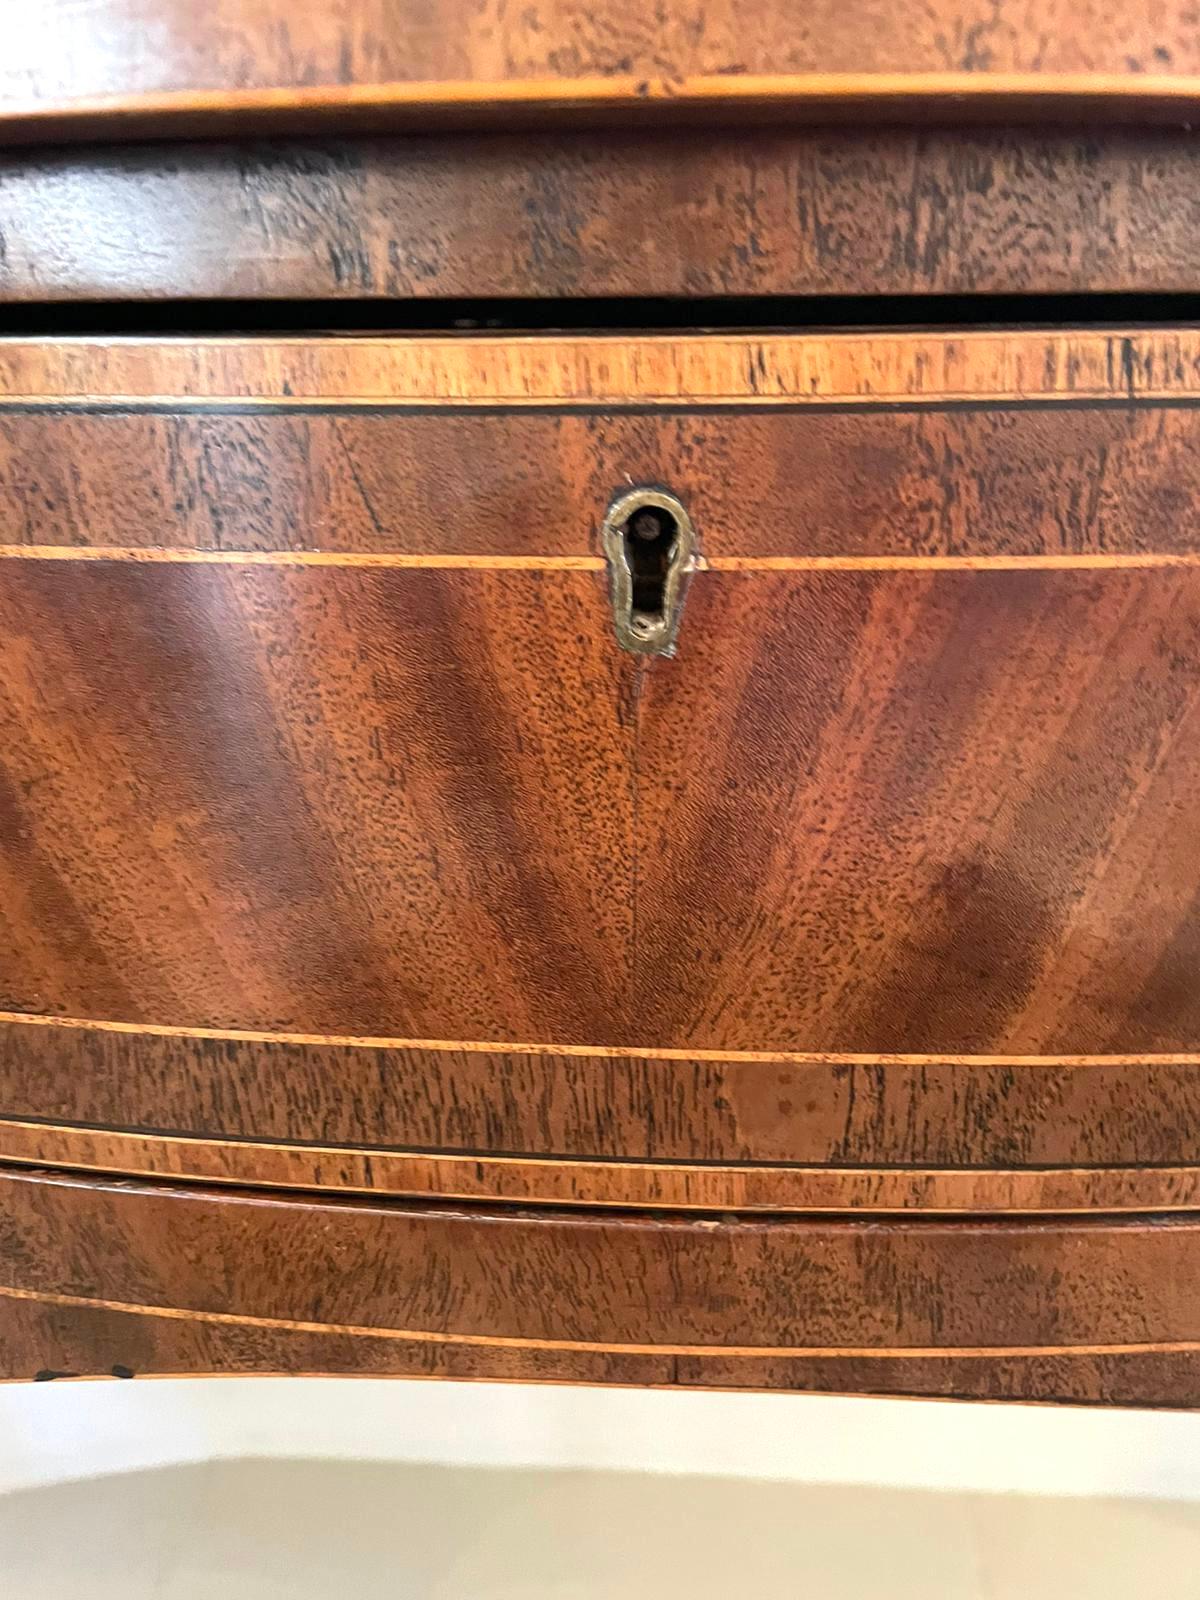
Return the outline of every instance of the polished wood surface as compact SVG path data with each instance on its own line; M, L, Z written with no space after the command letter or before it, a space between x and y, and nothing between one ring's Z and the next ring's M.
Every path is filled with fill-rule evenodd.
M223 1182L553 1203L722 1209L1171 1210L1195 1203L1197 1023L1191 985L1200 866L1190 823L1200 564L1186 502L1200 335L1179 329L896 335L199 341L0 343L0 508L22 541L0 549L0 720L5 732L0 1156L18 1162ZM702 545L676 661L637 665L614 648L597 534L601 508L624 476L666 477L693 510Z
M1195 1271L1200 1229L1194 1218L993 1221L668 1218L351 1202L9 1173L0 1177L5 1232L0 1241L0 1300L29 1298L71 1309L149 1311L237 1325L434 1342L747 1358L864 1354L897 1356L1200 1353L1200 1292Z
M1074 402L1195 401L1200 397L1200 327L803 333L760 333L362 337L352 338L0 338L0 402L92 406L99 402L171 404L190 400L221 405L258 399L292 407L341 405L538 407L836 405Z
M1200 330L1194 322L1200 31L1186 6L1114 0L819 0L650 16L624 0L508 7L485 0L215 1L0 0L0 480L0 1377L314 1371L1194 1405L1200 1366L1200 919L1200 541ZM619 650L605 554L636 567L638 606L650 607L657 559L686 600L672 659ZM613 498L641 484L696 527L697 550L634 554Z
M813 0L801 14L781 0L739 9L726 0L710 0L696 26L682 16L649 17L629 0L604 0L587 7L565 0L513 10L476 0L442 0L435 13L411 0L360 0L338 11L304 0L217 0L202 10L173 0L48 0L31 16L11 5L13 27L1 84L15 101L189 89L342 85L394 81L467 80L495 83L524 78L608 76L676 79L692 74L832 73L934 71L1168 75L1200 71L1200 46L1192 13L1178 0L1150 9L1122 0L1050 0L1035 11L1023 4L857 0Z
M1191 1203L1197 1182L1196 1097L1200 1060L1193 1057L848 1057L658 1051L316 1041L116 1025L88 1026L25 1018L0 1028L0 1156L7 1160L220 1181L559 1203L647 1205L696 1209L1171 1210Z
M599 576L576 573L168 566L153 564L16 561L0 565L3 885L1 984L9 1009L212 1024L428 1037L603 1038L621 1011L631 919L626 661L609 644Z
M1193 14L1178 0L1149 12L1134 1L1057 0L1034 13L1028 5L940 0L936 3L820 0L800 13L780 0L739 8L725 0L711 0L696 17L648 15L629 0L527 6L516 10L479 0L454 0L435 11L409 0L361 0L334 13L312 0L222 0L201 10L177 0L121 0L121 4L49 0L31 13L9 0L8 55L0 72L0 110L11 136L135 137L181 124L190 132L248 122L258 131L324 121L343 127L381 120L419 128L433 118L516 118L591 110L634 116L651 108L820 114L967 115L1031 115L1163 110L1184 121L1200 99L1200 49Z
M302 1330L27 1299L6 1299L0 1317L0 1377L44 1381L97 1376L123 1379L179 1374L309 1374L624 1385L641 1387L748 1389L1194 1409L1199 1364L1193 1351L1143 1353L902 1357L887 1355L821 1357L802 1352L769 1358L606 1352L420 1341Z
M212 1184L263 1185L278 1189L542 1205L645 1207L653 1210L824 1213L917 1211L928 1215L971 1214L1169 1212L1194 1210L1200 1200L1200 1167L1103 1168L890 1170L878 1167L728 1166L449 1154L192 1138L0 1120L0 1155L7 1164L121 1176L129 1174Z
M686 405L638 411L364 408L191 409L169 402L152 411L99 405L0 406L0 540L8 547L242 551L321 551L417 557L597 558L598 511L627 477L651 483L666 474L689 508L710 563L729 557L1035 557L1197 554L1200 532L1187 507L1200 498L1200 408L1183 392L1173 400L1107 405L998 403L776 408L705 417Z
M0 1372L310 1369L1079 1398L1179 1399L1200 1355L1196 1252L1200 856L1192 824L1200 654L1200 557L1187 508L1200 334L1184 328L802 335L4 340L0 349L0 849ZM608 497L634 474L683 493L701 539L675 660L635 661L616 649L597 530Z
M679 658L642 672L612 645L602 572L12 558L0 565L0 728L4 743L3 949L0 991L6 1010L129 1022L389 1038L735 1050L933 1053L1188 1053L1200 1034L1194 985L1200 865L1188 797L1195 792L1200 576L1198 566L699 572L692 583Z
M116 95L0 106L0 128L9 147L271 137L366 136L507 129L604 132L635 127L645 134L718 121L727 126L853 126L884 123L957 127L1002 122L1013 127L1132 126L1190 131L1200 107L1200 74L896 72L892 73L713 74L671 79L609 75L508 80L496 83L467 80Z
M1200 1034L1191 974L1199 957L1200 850L1194 825L1200 644L1200 571L1179 569L857 573L701 575L688 602L687 661L661 663L645 680L639 702L637 843L637 1016L653 1040L713 1048L1051 1053L1191 1050Z
M1194 291L1197 246L1193 138L1164 131L979 132L883 130L865 118L865 130L704 128L704 133L505 135L311 143L123 147L0 152L0 294L10 301L124 300L176 303L201 297L355 301L385 297L415 304L439 297L726 296L895 295ZM803 307L762 312L803 322ZM687 320L703 328L711 313L698 304ZM391 303L376 309L385 322L406 309ZM320 307L305 311L302 326L320 326ZM229 312L233 332L248 311Z

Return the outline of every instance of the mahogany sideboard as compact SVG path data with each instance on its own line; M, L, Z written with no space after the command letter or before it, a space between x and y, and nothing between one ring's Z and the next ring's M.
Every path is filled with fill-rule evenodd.
M0 74L0 1377L349 1372L1190 1406L1200 1400L1200 517L1200 22L1180 0L815 0L652 10L620 0L510 8L487 1L46 0L7 8Z

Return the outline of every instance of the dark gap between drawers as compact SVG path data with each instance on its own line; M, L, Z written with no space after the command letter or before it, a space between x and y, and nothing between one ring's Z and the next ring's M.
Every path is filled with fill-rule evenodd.
M190 299L151 301L0 302L0 336L31 338L76 335L141 336L381 334L416 332L517 332L638 333L679 330L692 333L856 331L899 329L1157 326L1200 321L1200 293L1153 293L828 296L530 298L303 300Z

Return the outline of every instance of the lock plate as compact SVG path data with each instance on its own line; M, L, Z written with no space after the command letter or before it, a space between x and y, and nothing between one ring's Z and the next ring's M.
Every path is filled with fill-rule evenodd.
M601 530L604 553L608 564L615 633L620 647L639 654L669 656L674 655L687 585L695 566L696 538L693 524L681 501L668 490L644 485L622 493L609 505Z

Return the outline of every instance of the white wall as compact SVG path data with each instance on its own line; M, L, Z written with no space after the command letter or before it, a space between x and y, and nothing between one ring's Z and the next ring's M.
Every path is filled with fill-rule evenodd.
M260 1457L442 1463L494 1467L557 1467L769 1478L804 1483L1097 1496L1114 1495L1200 1500L1200 1414L803 1396L365 1379L214 1379L0 1385L0 1490L172 1463Z
M347 1593L445 1600L698 1600L706 1596L995 1600L1195 1599L1200 1553L1200 1415L845 1399L349 1380L206 1380L44 1384L0 1389L0 1593L7 1600L296 1600Z

